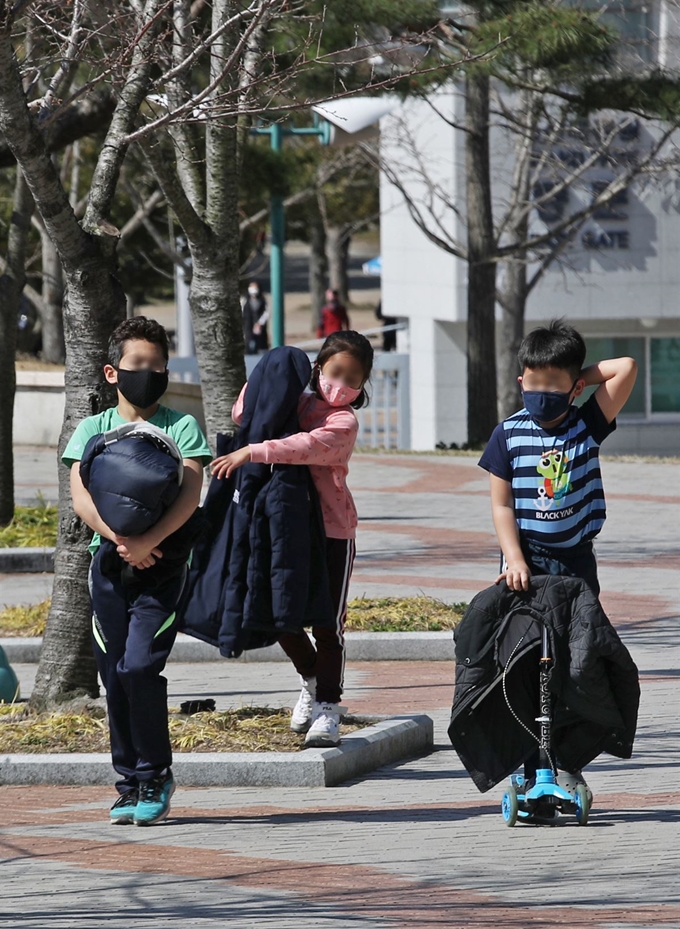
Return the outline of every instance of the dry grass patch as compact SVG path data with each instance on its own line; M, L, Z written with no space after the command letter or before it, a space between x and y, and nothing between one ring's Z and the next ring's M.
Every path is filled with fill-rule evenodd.
M48 599L37 604L30 606L19 606L7 607L0 612L0 637L37 637L43 635L49 611L51 601Z
M468 603L459 603L449 604L432 597L422 596L407 598L363 598L350 601L348 606L347 629L351 631L396 632L446 631L454 628L461 619Z
M304 736L289 730L290 710L265 707L246 707L226 711L202 712L187 716L174 709L170 709L169 721L171 741L174 752L294 752L303 748ZM0 705L0 737L3 753L109 752L108 724L103 712L71 712L42 714L34 713L22 704ZM347 723L341 726L341 734L346 735L362 727L365 723L359 724L348 717Z
M51 547L56 545L58 519L58 506L48 504L40 493L32 506L19 506L15 508L15 514L13 520L6 526L0 529L0 548Z
M376 599L362 598L351 601L348 606L347 629L351 631L392 632L445 631L453 629L460 620L468 603L449 604L434 598L423 596L410 598L384 598ZM8 607L0 612L0 637L41 636L44 631L50 604L48 599L37 605Z

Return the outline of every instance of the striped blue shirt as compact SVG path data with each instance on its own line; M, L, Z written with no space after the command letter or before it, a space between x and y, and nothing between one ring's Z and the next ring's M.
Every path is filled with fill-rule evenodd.
M616 427L616 422L608 423L593 394L580 408L572 405L564 421L556 429L546 430L536 423L524 408L496 427L479 462L481 467L500 478L511 483L520 537L549 548L570 548L593 539L602 529L606 516L605 498L599 462L599 446Z

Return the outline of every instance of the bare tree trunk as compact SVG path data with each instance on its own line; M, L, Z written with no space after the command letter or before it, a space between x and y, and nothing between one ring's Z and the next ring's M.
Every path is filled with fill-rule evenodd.
M43 306L41 314L42 330L42 357L44 361L57 364L64 364L65 354L63 312L63 301L64 293L62 269L58 253L49 236L43 228L41 232L42 260L42 290Z
M201 379L203 403L207 430L211 445L214 449L216 432L228 433L234 430L231 409L245 381L243 328L238 287L238 269L230 266L231 262L194 248L192 252L193 266L190 299L196 351ZM231 254L238 255L236 249Z
M14 515L13 416L16 385L16 371L15 358L17 335L17 319L25 278L25 257L31 215L34 206L32 196L21 171L17 167L12 215L8 238L6 262L4 272L0 278L0 526L8 525Z
M349 292L348 269L349 251L351 236L346 227L327 225L326 230L327 247L330 282L330 286L338 291L341 302L347 307L349 301Z
M522 407L521 393L517 379L519 372L517 356L524 333L525 308L527 297L527 281L526 262L520 257L513 257L506 262L505 285L499 299L501 306L500 340L498 347L498 414L499 420L505 419Z
M309 289L310 293L312 310L312 331L316 332L321 319L321 313L325 300L325 293L328 277L328 262L326 252L326 236L323 221L318 209L314 209L310 221Z
M174 164L156 143L142 142L142 149L168 203L173 210L187 238L192 260L190 303L208 437L214 449L216 432L232 432L231 409L245 380L243 329L239 291L238 134L237 118L225 119L207 124L205 132L205 177L197 176L198 162L191 165L176 151ZM173 50L178 62L187 43L186 25L189 14L188 0L175 0L173 14L176 27ZM235 42L236 34L225 31L211 48L210 77L219 76ZM214 0L212 7L212 28L215 32L235 10L234 0ZM184 99L192 92L187 84L179 82L173 88L174 99ZM234 90L235 76L226 76L215 92ZM256 67L252 59L248 69Z
M496 358L495 351L495 294L496 265L491 259L495 250L491 195L491 183L489 153L489 81L486 76L472 72L466 78L466 196L468 239L468 278L467 407L468 443L473 446L486 443L497 422Z
M94 172L84 227L79 223L28 106L9 30L0 30L0 129L23 173L45 227L59 254L66 284L64 323L66 347L65 412L59 443L60 455L79 420L112 405L116 395L102 377L110 331L125 317L125 295L113 272L116 240L106 222L115 191L126 140L147 91L151 60L149 52L155 38L154 18L157 3L147 0L143 12L149 28L142 31L132 54L132 60ZM52 603L31 703L37 709L82 694L98 693L95 664L90 641L91 610L87 582L89 559L86 545L92 533L73 513L67 469L59 468L59 526Z
M512 186L515 193L514 203L508 214L507 237L514 249L505 263L505 278L503 286L496 295L501 308L500 340L497 353L497 364L499 382L498 415L502 421L522 407L521 393L517 379L518 371L518 353L524 332L525 309L529 291L527 275L527 252L521 245L528 240L531 196L531 170L537 144L537 125L540 108L538 94L525 89L517 94L515 114L519 124L525 131L517 133L515 140L515 166Z

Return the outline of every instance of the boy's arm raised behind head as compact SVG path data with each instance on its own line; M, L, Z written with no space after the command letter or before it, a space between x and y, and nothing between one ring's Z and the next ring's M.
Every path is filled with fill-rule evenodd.
M612 359L607 359L584 368L581 374L586 386L600 385L594 395L597 402L608 423L613 421L626 403L631 393L635 383L638 369L637 363L631 356Z

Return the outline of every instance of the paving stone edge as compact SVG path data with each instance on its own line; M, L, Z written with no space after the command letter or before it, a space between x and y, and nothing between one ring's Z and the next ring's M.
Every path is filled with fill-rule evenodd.
M310 749L296 753L275 752L259 753L175 753L173 767L178 785L188 787L268 787L329 787L366 774L379 767L430 753L433 747L433 721L426 715L387 717L344 737L339 747L324 749ZM115 777L108 754L64 753L60 754L0 754L0 785L112 785Z
M346 656L348 661L437 661L454 660L454 645L451 631L438 632L402 632L392 633L348 632L346 636ZM207 643L179 634L170 657L169 661L184 663L222 661L217 649ZM0 643L10 663L38 663L43 638L18 637L0 638ZM278 644L270 647L246 652L236 661L245 662L284 662L288 660Z

